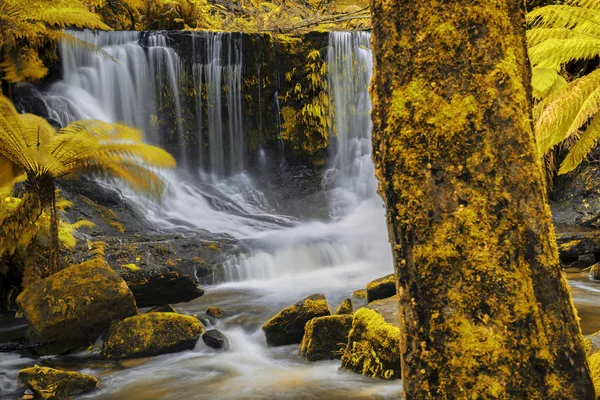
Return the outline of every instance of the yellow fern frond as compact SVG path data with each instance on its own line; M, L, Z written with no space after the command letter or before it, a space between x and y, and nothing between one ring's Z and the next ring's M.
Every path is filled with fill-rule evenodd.
M586 130L576 143L569 151L565 159L561 164L558 174L564 174L573 170L583 161L584 161L595 146L600 138L600 114L597 113Z

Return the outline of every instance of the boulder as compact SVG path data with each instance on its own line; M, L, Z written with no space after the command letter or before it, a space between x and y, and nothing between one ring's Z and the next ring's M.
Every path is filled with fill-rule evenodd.
M326 298L321 294L314 294L282 310L263 325L262 329L265 334L268 346L277 346L293 344L300 344L304 335L304 328L307 322L314 318L323 316L330 315L329 307Z
M218 307L211 306L206 309L206 314L211 317L217 319L221 318L225 316L225 311Z
M346 346L353 319L352 315L332 315L315 318L307 322L303 338L299 348L300 355L312 362L322 360L337 359L341 358L342 352Z
M352 297L359 299L366 299L367 297L367 291L364 289L358 289L353 292Z
M348 338L348 342L342 357L342 368L351 371L374 378L395 379L400 379L400 350L399 346L400 336L400 331L398 327L386 322L383 316L374 310L367 308L362 308L356 311Z
M340 305L337 309L334 314L338 315L353 314L353 306L352 302L350 298L346 298Z
M17 301L30 325L28 335L31 342L44 344L35 350L42 354L60 354L86 346L94 342L109 325L112 320L125 318L137 314L137 310L134 298L125 281L102 259L93 259L87 262L67 268L45 279L29 285L19 296Z
M596 393L600 393L600 352L595 352L589 356L588 361L590 369L590 373L595 390Z
M143 314L112 322L105 342L102 349L102 356L114 359L144 357L185 350L192 349L205 329L199 320L193 316L171 313L156 312Z
M175 271L149 270L151 271L144 270L135 272L128 271L122 275L136 299L138 307L149 307L184 302L188 302L201 296L204 294L204 290L198 286L198 282L186 275L181 274Z
M384 299L374 301L370 303L363 307L375 311L383 317L386 322L395 326L399 328L399 316L398 312L399 308L399 300L397 295Z
M600 331L595 333L584 338L584 344L586 352L586 353L589 357L592 354L597 352L600 348Z
M366 287L367 295L367 300L369 303L373 301L390 297L394 296L396 293L395 278L393 273L380 278L375 280L368 283Z
M167 304L163 305L154 307L148 311L148 313L161 312L174 313L178 313L175 308L171 305L170 304Z
M88 392L98 388L98 381L94 376L79 373L63 371L51 368L36 366L20 370L18 374L18 378L23 381L28 388L36 395L36 398L47 399L63 399L72 396Z
M218 330L212 329L205 332L202 336L204 343L209 347L219 350L229 350L229 344L228 340L224 334Z

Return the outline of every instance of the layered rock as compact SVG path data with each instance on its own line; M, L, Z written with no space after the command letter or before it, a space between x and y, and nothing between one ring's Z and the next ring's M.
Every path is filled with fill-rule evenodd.
M326 298L321 294L314 294L281 311L262 326L262 329L265 334L268 346L277 346L293 344L298 344L302 341L304 334L304 329L307 322L314 318L325 316L331 314Z
M20 294L17 301L30 325L29 337L32 342L44 344L36 350L42 354L59 354L82 347L94 342L97 338L109 325L112 320L125 318L137 314L137 310L134 298L125 281L105 262L99 259L94 259L85 263L65 269L45 279L32 284Z
M107 338L102 349L102 356L115 359L144 357L185 350L192 349L205 329L201 322L195 317L167 312L154 312L135 316L111 323Z
M20 370L18 376L33 393L38 398L46 400L50 400L54 399L59 400L72 396L88 392L98 388L98 380L94 377L90 375L73 372L68 372L46 367L36 366Z
M309 361L315 361L341 358L342 353L347 344L348 335L352 326L353 319L352 315L333 315L315 318L306 323L304 335L299 348L300 355L304 357Z

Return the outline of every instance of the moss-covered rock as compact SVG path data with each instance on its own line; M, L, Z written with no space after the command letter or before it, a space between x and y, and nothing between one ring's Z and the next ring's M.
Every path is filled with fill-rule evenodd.
M225 316L225 311L219 307L211 306L206 309L206 314L211 317L217 319L221 318Z
M353 306L352 302L350 298L346 298L340 305L336 310L334 314L339 315L349 314L353 314Z
M375 378L394 379L400 378L400 349L399 345L400 335L399 328L385 321L381 315L372 309L362 308L355 313L351 330L348 337L348 342L342 357L342 368Z
M352 326L353 319L352 315L333 315L315 318L306 323L305 328L304 336L299 348L300 355L304 357L309 361L315 361L341 358L342 353L347 344L348 335Z
M304 334L304 329L307 322L314 318L329 315L331 314L326 298L321 294L314 294L281 311L262 326L262 328L269 346L278 346L292 344L298 344L302 341Z
M364 308L373 310L382 316L386 322L395 326L399 328L399 316L398 312L399 308L399 302L398 297L396 294L395 296L387 298L374 301L364 306Z
M369 302L394 296L396 293L395 278L393 273L372 281L368 283L366 287L367 295L367 301Z
M195 317L180 314L155 312L135 316L119 321L113 321L110 326L107 339L104 343L102 350L102 355L108 358L130 358L150 356L185 350L193 348L205 329L201 322Z
M585 337L584 342L586 353L588 357L592 354L597 352L600 348L600 331Z
M353 298L362 299L366 299L367 297L367 291L364 289L358 289L354 291L352 295Z
M600 352L594 352L588 359L590 369L590 373L596 393L600 393Z
M19 379L35 394L37 398L45 399L63 399L67 397L88 392L98 388L98 381L94 376L79 373L63 371L51 368L36 366L20 370L18 374Z
M600 280L600 263L595 263L597 264L594 264L590 267L589 274L590 279L596 280Z
M33 283L19 295L17 301L30 325L29 335L31 341L44 344L36 350L43 354L59 354L82 347L94 342L97 338L109 325L112 320L124 318L136 314L137 310L134 298L125 281L105 262L98 259L92 260L63 270L43 280Z
M150 313L161 312L174 313L178 313L176 309L171 305L170 304L167 304L163 305L154 307L147 312Z

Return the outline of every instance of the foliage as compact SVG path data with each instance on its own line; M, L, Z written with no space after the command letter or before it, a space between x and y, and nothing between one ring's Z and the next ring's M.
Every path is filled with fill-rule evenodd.
M568 152L561 164L558 173L563 174L574 170L589 154L600 138L600 117L597 113L600 108L600 69L570 80L565 67L570 63L580 60L591 60L600 56L600 48L598 44L600 37L600 0L572 0L563 5L555 5L543 7L530 12L527 17L530 28L527 34L529 49L529 55L533 69L532 79L533 95L538 101L534 109L535 129L539 153L546 156L547 163L555 160L551 152L556 146L562 145Z
M67 40L76 45L96 49L92 45L71 36L60 30L68 27L98 29L111 29L103 23L99 16L89 11L85 4L78 0L2 0L0 4L0 70L3 75L3 79L10 82L42 79L48 71L43 61L54 59L54 45L59 40Z
M39 220L46 212L50 219L49 240L51 273L57 272L60 230L57 214L60 204L56 201L55 190L57 179L83 173L90 173L113 177L129 184L135 189L158 195L162 190L163 181L153 168L158 167L167 168L175 166L175 160L164 150L142 143L140 131L120 124L110 124L98 121L76 121L57 132L45 119L29 114L18 114L11 102L6 97L0 97L0 163L6 171L10 163L11 176L18 170L25 175L24 185L25 193L18 203L11 201L12 209L0 215L3 235L0 235L0 256L13 254L18 249L27 248L39 231ZM12 187L11 182L0 182Z

